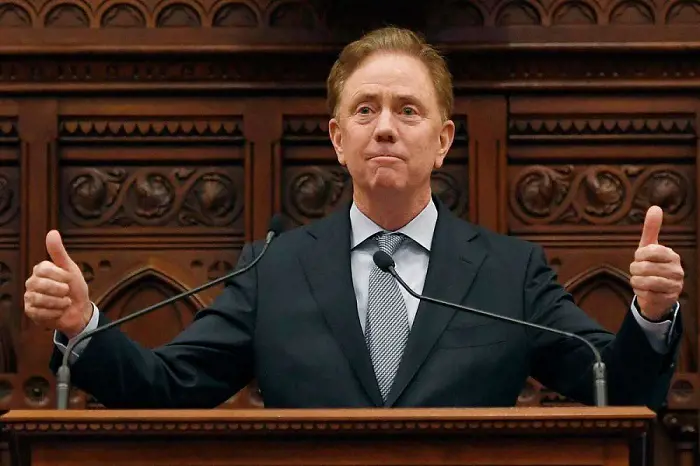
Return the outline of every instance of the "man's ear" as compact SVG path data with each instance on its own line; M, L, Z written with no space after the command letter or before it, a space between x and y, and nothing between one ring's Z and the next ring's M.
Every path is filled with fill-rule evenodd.
M451 120L446 120L443 124L443 126L439 135L439 149L434 164L434 169L439 169L443 164L445 158L453 142L455 133L455 123Z
M332 118L329 122L329 131L330 139L334 147L337 157L338 161L342 167L346 165L344 154L342 146L342 134L339 122L336 118Z

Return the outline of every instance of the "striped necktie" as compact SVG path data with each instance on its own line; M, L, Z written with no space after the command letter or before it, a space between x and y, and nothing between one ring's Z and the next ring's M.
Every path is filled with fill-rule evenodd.
M409 332L409 325L406 305L398 284L390 274L382 271L374 264L370 273L369 283L366 328L365 336L381 394L385 402L391 388L405 348ZM380 250L392 256L406 236L399 234L394 234L383 232L376 236Z

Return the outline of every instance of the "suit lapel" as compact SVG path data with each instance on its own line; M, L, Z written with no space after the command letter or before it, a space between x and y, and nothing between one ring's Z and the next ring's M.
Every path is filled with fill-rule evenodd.
M348 208L340 211L309 227L308 232L314 238L300 258L313 295L322 311L331 330L344 352L357 377L374 404L381 407L383 403L358 316L357 303L351 274L350 251L350 225Z
M467 223L460 220L436 199L439 213L431 248L430 260L423 291L423 295L459 304L463 301L471 286L486 255L485 250L471 241L477 236L477 231ZM437 341L456 311L448 308L421 301L409 336L406 348L391 391L387 399L386 407L394 404L410 382L426 359Z

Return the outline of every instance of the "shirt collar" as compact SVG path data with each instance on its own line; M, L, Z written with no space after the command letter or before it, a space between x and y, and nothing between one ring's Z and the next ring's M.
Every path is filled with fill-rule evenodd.
M428 251L430 251L438 213L432 197L426 207L412 220L408 224L396 231L405 235L420 245ZM351 248L353 249L375 234L384 230L359 210L353 201L350 209L351 239Z

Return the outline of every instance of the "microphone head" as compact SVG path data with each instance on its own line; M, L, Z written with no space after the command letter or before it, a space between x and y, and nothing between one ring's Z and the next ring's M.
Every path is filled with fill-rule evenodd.
M373 259L376 266L381 270L385 272L389 272L389 270L395 266L395 263L391 256L384 251L378 250L373 255Z
M268 233L272 233L274 236L278 236L280 234L284 231L284 220L281 214L277 213L272 216L269 223Z

